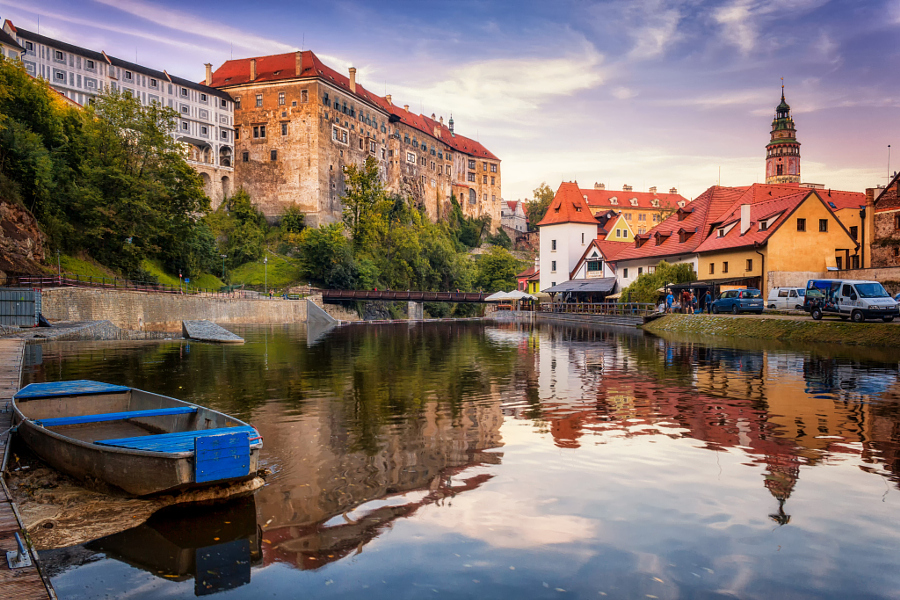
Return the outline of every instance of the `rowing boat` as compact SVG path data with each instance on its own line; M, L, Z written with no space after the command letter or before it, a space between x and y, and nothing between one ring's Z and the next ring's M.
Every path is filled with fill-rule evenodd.
M124 386L86 380L30 384L17 392L12 400L17 433L37 456L55 468L80 480L104 482L135 497L206 486L233 483L256 476L262 439L254 427L238 419L217 411L169 397Z

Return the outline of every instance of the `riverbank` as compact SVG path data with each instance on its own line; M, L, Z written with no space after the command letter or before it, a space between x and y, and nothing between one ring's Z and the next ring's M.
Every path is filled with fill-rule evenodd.
M670 314L643 325L645 331L655 334L672 333L684 335L777 340L787 342L838 344L847 345L900 347L900 326L894 323L865 323L859 324L836 320L815 321L810 318L739 316Z

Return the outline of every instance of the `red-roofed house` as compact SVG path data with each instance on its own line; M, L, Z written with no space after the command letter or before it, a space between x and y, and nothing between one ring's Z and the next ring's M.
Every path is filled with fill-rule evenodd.
M325 65L312 51L229 60L211 74L211 85L229 93L235 99L236 167L237 185L244 187L267 217L277 217L291 204L297 203L313 225L341 220L341 198L345 192L344 169L351 164L361 165L368 156L376 159L385 188L412 198L426 209L431 219L439 220L449 214L451 195L456 195L466 216L490 216L494 231L500 226L500 159L476 141L454 133L452 116L446 126L442 117L418 115L393 104L391 95L380 97L359 84L355 67L346 76Z
M688 200L679 194L676 188L671 188L668 193L657 193L657 187L651 187L648 192L634 192L631 185L624 185L622 190L607 190L604 184L595 183L593 189L580 190L594 215L611 210L621 213L635 234L645 233L650 229L654 227L667 216L679 208L687 205Z
M659 261L692 264L699 280L722 283L731 280L767 291L770 286L768 274L774 271L823 272L828 268L844 269L858 266L860 245L837 217L827 200L844 193L833 192L830 197L822 190L814 190L795 184L755 184L751 186L730 188L714 186L645 235L637 235L633 246L620 253L616 260L616 275L620 287L626 287L642 273L651 272Z
M543 290L571 279L571 271L581 259L588 247L597 237L600 224L592 214L576 182L562 182L543 219L538 225L540 232L540 289Z

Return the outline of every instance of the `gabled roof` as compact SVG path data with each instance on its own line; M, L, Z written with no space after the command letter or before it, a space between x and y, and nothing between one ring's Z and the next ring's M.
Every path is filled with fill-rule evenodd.
M616 242L594 239L588 245L585 251L569 274L570 280L575 275L592 252L596 251L602 259L608 262L613 260L620 252L626 248L632 245L628 242Z
M0 29L0 43L1 43L7 46L11 46L18 49L20 53L21 52L25 52L25 48L20 45L15 38L4 30Z
M769 238L807 198L812 197L814 201L821 201L812 190L802 189L789 195L757 202L750 205L750 219L749 228L742 236L740 224L741 207L742 199L735 203L722 219L722 225L735 224L724 236L718 237L716 229L696 248L696 252L702 252L760 245L766 243ZM761 230L759 226L760 222L771 218L777 218L767 229Z
M643 235L636 235L635 240L645 242L640 247L634 246L619 254L617 261L688 254L724 247L713 242L700 248L715 232L718 227L740 219L740 205L750 203L752 220L769 217L781 210L782 205L771 201L794 196L797 204L814 190L795 184L756 184L738 187L711 187L688 205ZM831 198L818 189L817 195L829 209L834 210L826 204L829 199L834 199L836 205L851 208L861 194L831 190ZM682 241L678 231L694 232ZM758 212L752 207L759 204L764 207ZM739 234L739 227L735 227L726 238L733 234L736 229ZM773 222L773 231L779 226ZM656 233L663 234L657 238Z
M500 160L477 141L451 132L447 126L423 115L419 115L393 104L385 98L371 92L359 83L355 82L355 92L351 88L349 77L340 73L326 65L311 50L275 55L228 60L213 72L211 83L214 87L226 89L239 85L283 81L305 78L318 78L338 88L348 95L353 96L394 117L393 121L399 121L445 143L455 150L475 157ZM252 59L256 61L256 79L250 80ZM300 73L297 72L297 58L300 54Z
M529 268L522 272L517 274L516 277L517 279L530 277L537 273L537 269L532 264Z
M646 209L673 208L679 206L679 202L688 202L688 200L679 194L643 192L612 190L582 189L582 193L586 198L588 205L594 208L614 207L618 209L625 208L639 208ZM612 198L618 199L616 204L611 203ZM658 206L654 206L653 200L658 200ZM632 204L631 199L636 200L636 204Z
M900 208L900 173L897 173L889 184L878 195L875 199L875 212L879 212L893 210Z
M598 221L594 218L578 187L577 183L571 182L563 182L558 189L555 196L548 209L545 216L538 225L539 227L553 224L572 223L582 223L599 225Z

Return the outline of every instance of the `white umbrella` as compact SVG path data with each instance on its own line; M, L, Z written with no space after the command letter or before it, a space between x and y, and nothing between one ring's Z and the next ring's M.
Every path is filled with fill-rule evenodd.
M483 300L488 301L499 301L506 300L510 299L509 295L506 292L500 291L490 295Z

